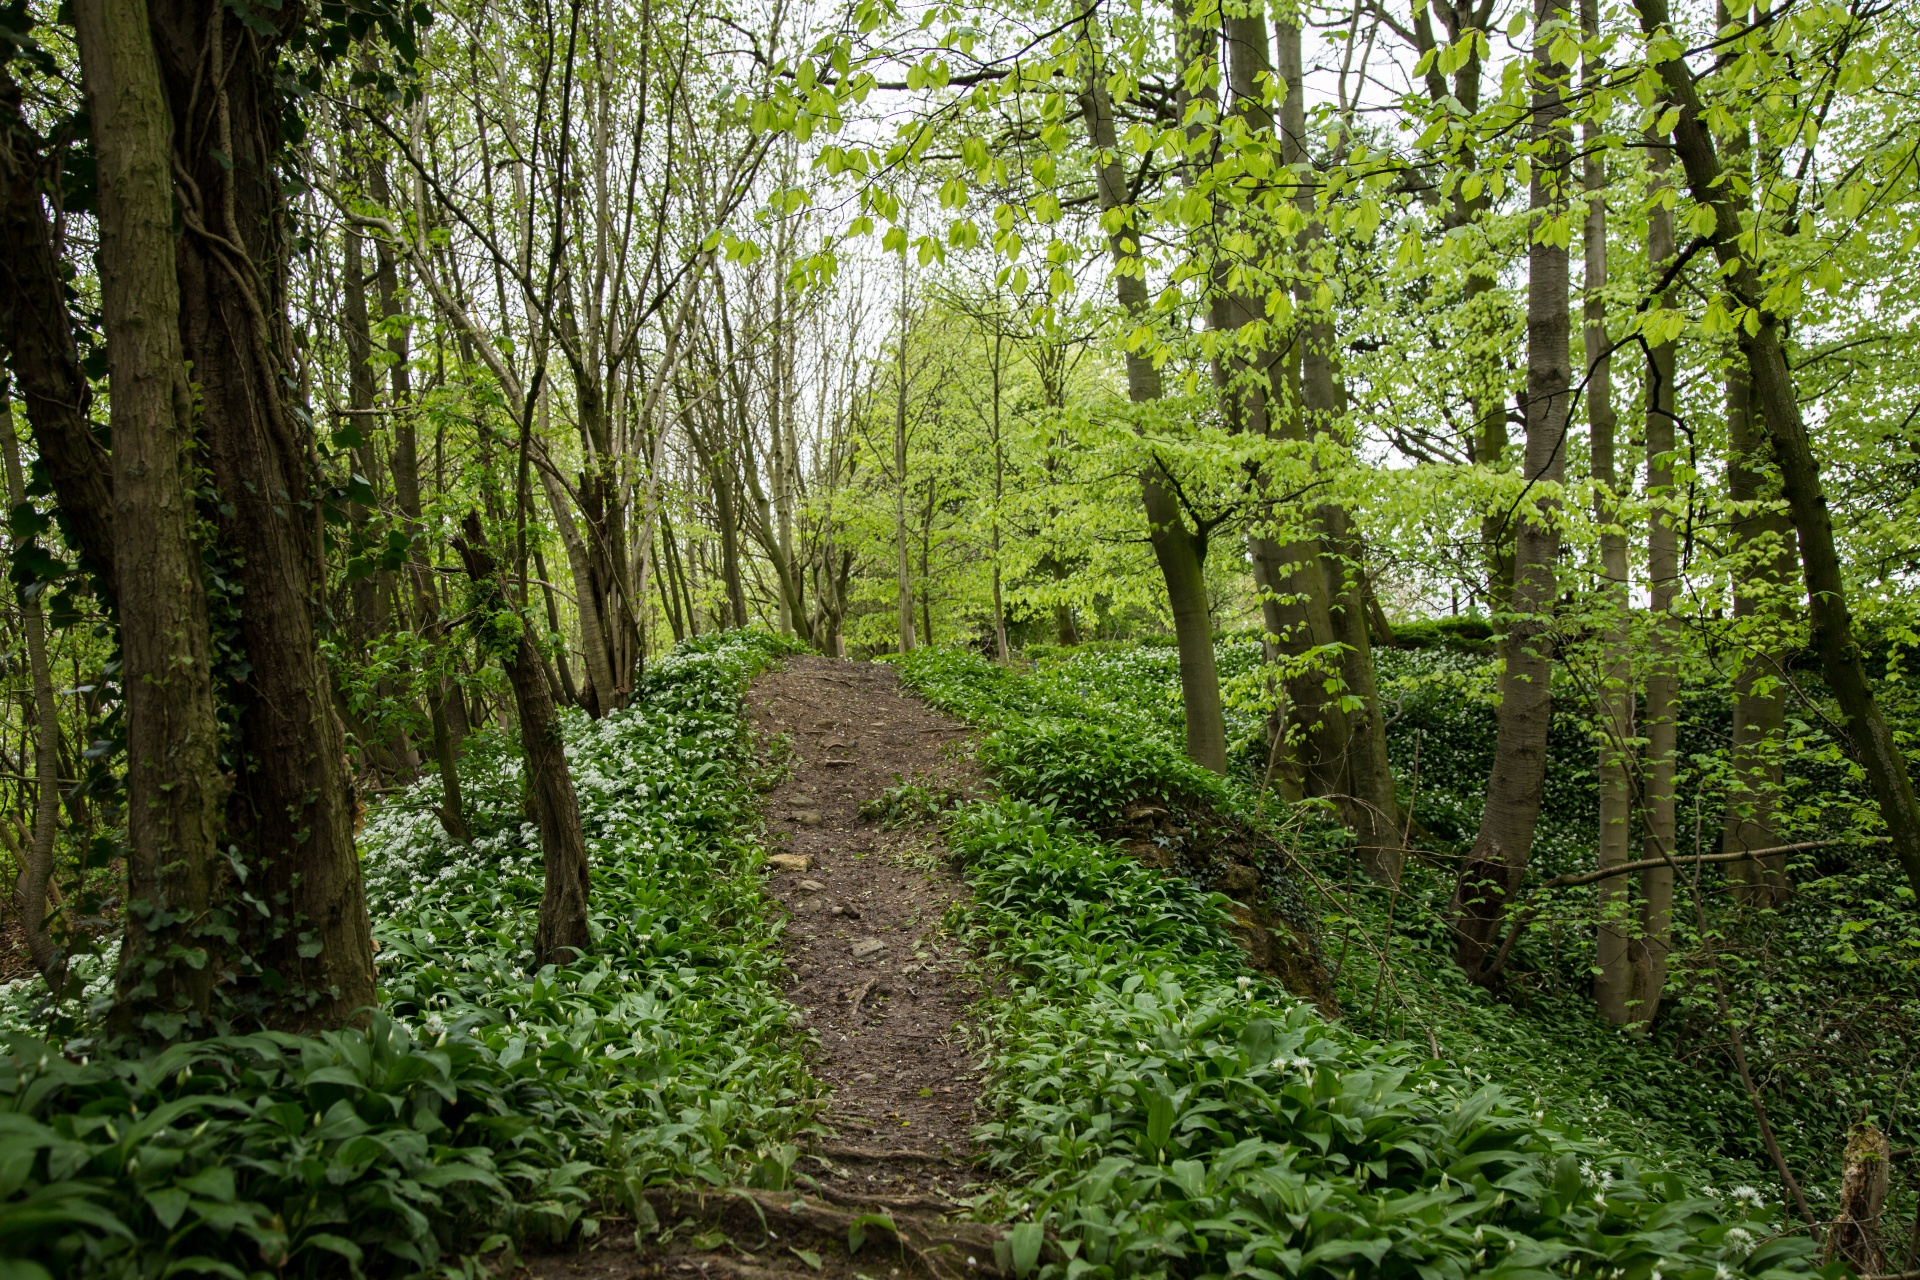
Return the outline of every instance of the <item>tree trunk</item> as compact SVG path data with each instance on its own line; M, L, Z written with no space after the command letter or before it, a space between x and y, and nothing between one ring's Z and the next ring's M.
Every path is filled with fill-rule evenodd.
M1529 246L1527 407L1524 476L1537 489L1516 509L1515 574L1495 750L1479 832L1461 872L1452 907L1459 964L1476 979L1490 958L1505 908L1526 870L1542 798L1551 707L1549 684L1553 653L1552 610L1556 592L1555 568L1560 541L1551 510L1563 470L1571 378L1567 248L1535 236ZM1563 102L1544 41L1536 45L1532 133L1545 146L1534 162L1529 202L1537 224L1560 203L1559 184L1567 169ZM1559 12L1556 0L1535 0L1536 32L1551 22Z
M1591 472L1595 482L1594 521L1599 528L1601 647L1596 717L1598 724L1598 868L1616 866L1631 860L1632 800L1631 773L1635 702L1629 640L1629 569L1627 539L1619 524L1615 449L1617 420L1611 397L1611 366L1604 294L1608 272L1605 154L1600 144L1603 125L1590 120L1584 125L1585 157L1584 187L1588 202L1584 225L1585 286L1584 315ZM1597 889L1596 1005L1603 1016L1616 1025L1627 1022L1631 979L1626 921L1629 904L1629 881L1619 876L1601 881ZM1599 0L1581 0L1582 29L1589 40L1599 33ZM1583 77L1590 86L1605 74L1597 59L1590 57L1583 63Z
M1774 827L1773 808L1783 780L1782 760L1785 701L1784 674L1791 617L1786 595L1797 572L1790 523L1775 511L1758 505L1779 498L1763 428L1756 421L1747 369L1737 361L1729 365L1725 380L1728 498L1735 511L1729 524L1734 568L1733 610L1736 650L1731 749L1733 774L1723 817L1721 848L1724 853L1775 847L1783 843ZM1779 905L1789 890L1783 854L1729 865L1728 874L1737 900L1756 906ZM1749 144L1745 128L1728 141L1729 161L1737 169L1748 170ZM1719 18L1722 27L1731 19L1721 4Z
M274 908L267 920L242 913L242 1001L265 1023L291 1029L337 1026L365 1015L375 997L370 931L353 831L355 803L328 672L318 652L316 618L323 610L323 503L306 416L291 401L285 275L287 211L277 158L283 135L277 46L301 12L291 5L269 20L190 0L152 0L151 28L173 123L174 212L183 231L173 243L179 284L181 345L197 385L207 464L220 497L219 536L240 593L239 637L250 675L227 690L239 717L238 776L226 810L225 837L252 871L247 890ZM209 63L226 69L213 88L204 74Z
M1360 707L1345 716L1350 725L1348 755L1349 824L1355 835L1355 851L1369 877L1381 883L1398 883L1405 857L1406 818L1397 802L1373 662L1368 618L1365 604L1366 584L1360 545L1345 509L1337 506L1322 507L1321 520L1332 554L1326 560L1329 573L1344 579L1333 595L1339 604L1332 617L1341 647L1341 674L1346 693L1360 702Z
M1168 592L1178 650L1188 755L1197 763L1219 774L1226 770L1224 721L1203 565L1206 546L1204 532L1188 528L1180 503L1156 466L1151 464L1141 473L1141 492L1152 548ZM1130 207L1104 75L1096 57L1089 69L1083 109L1096 159L1097 184L1102 211L1126 213ZM1145 284L1140 272L1138 244L1124 223L1110 233L1116 295L1122 311L1139 324L1148 311ZM1125 358L1130 401L1136 405L1157 402L1162 396L1161 376L1148 356L1130 350Z
M993 505L990 530L991 580L996 661L1002 665L1010 664L1003 595L1001 511L1004 498L1005 454L1002 415L1003 387L1003 335L995 334L992 363L992 415L994 460Z
M721 546L722 574L727 597L729 626L744 627L748 622L739 552L739 528L734 481L720 459L716 459L716 468L713 473L713 483Z
M1328 698L1323 680L1313 689L1297 689L1296 704L1314 707L1334 738L1318 754L1337 749L1343 776L1336 790L1355 838L1358 861L1376 881L1397 882L1405 855L1405 818L1394 792L1394 774L1386 756L1386 723L1380 714L1380 692L1373 674L1373 645L1367 612L1367 584L1354 522L1345 508L1327 503L1314 513L1320 536L1302 545L1326 582L1309 581L1308 619L1315 620L1324 609L1328 631L1312 637L1315 645L1338 644L1338 672L1344 697ZM1281 105L1281 155L1296 171L1296 204L1308 221L1305 242L1321 239L1306 145L1306 78L1302 70L1299 24L1281 20L1279 46L1286 97ZM1307 438L1329 434L1345 407L1335 366L1333 320L1321 315L1299 325L1293 343L1300 359L1300 410ZM1267 25L1263 16L1229 20L1229 39L1235 23L1241 23L1247 35L1233 42L1236 100L1258 100L1265 67ZM1304 279L1297 287L1302 315L1312 315L1315 291ZM1346 696L1360 703L1351 713L1343 707Z
M34 437L35 450L52 483L64 534L79 553L81 565L103 585L110 598L117 590L110 459L94 436L89 415L91 387L80 366L63 285L64 268L56 252L41 193L50 171L44 145L22 115L20 90L12 78L0 70L0 342L5 345Z
M534 947L536 967L571 964L589 955L591 944L589 921L589 868L578 808L559 725L540 655L524 622L513 609L495 560L487 549L478 514L470 511L463 520L463 536L455 543L469 578L483 598L487 644L506 670L514 694L522 740L527 795L540 836L545 876Z
M902 249L900 263L894 430L893 439L897 593L898 652L905 655L915 647L915 640L906 506L908 453L907 442L908 369L907 346L909 332L906 251Z
M188 484L193 406L180 344L181 294L175 271L167 105L142 0L77 0L74 16L99 170L101 298L107 335L113 434L114 567L120 581L119 634L127 731L127 904L112 1026L170 1039L204 1021L216 972L202 931L209 930L224 788L212 686L208 608L192 531L195 519Z
M60 726L46 644L45 620L38 599L22 595L20 604L31 686L34 737L35 799L33 824L24 849L15 889L15 903L31 959L53 993L64 993L66 964L47 927L49 890L60 811ZM11 399L0 399L0 449L3 453L9 504L16 509L27 502Z
M1785 697L1786 632L1790 622L1785 596L1796 570L1791 527L1776 513L1756 507L1773 496L1763 477L1769 459L1765 435L1757 429L1745 369L1729 368L1726 387L1729 444L1727 467L1729 498L1737 510L1731 522L1733 557L1737 567L1734 594L1737 651L1732 730L1732 778L1723 819L1721 847L1724 852L1775 847L1782 843L1773 822L1774 803L1783 782L1782 762ZM1755 905L1779 905L1789 889L1783 854L1759 861L1735 863L1728 869L1737 899Z
M1675 349L1670 342L1648 347L1645 437L1647 460L1649 629L1645 711L1644 814L1644 858L1668 858L1674 855L1677 832L1676 794L1679 639L1672 610L1678 589L1678 539L1670 504L1674 500L1675 396ZM1674 870L1670 867L1651 867L1641 873L1638 931L1629 948L1632 978L1627 1011L1630 1021L1651 1022L1659 1011L1671 947ZM1648 212L1647 250L1650 269L1657 277L1666 271L1675 253L1672 213L1656 197ZM1649 137L1649 168L1656 193L1664 186L1670 158L1664 139Z
M1730 184L1724 182L1715 143L1704 118L1694 77L1684 58L1675 55L1657 65L1671 102L1680 112L1672 137L1695 201L1716 210L1716 225L1710 239L1722 269L1723 285L1739 308L1738 341L1747 363L1750 381L1782 478L1782 486L1799 540L1802 571L1808 594L1812 639L1852 751L1865 771L1887 828L1891 846L1916 894L1920 894L1920 808L1904 758L1877 703L1852 632L1852 619L1817 460L1810 444L1781 337L1779 320L1760 306L1767 291L1741 249L1742 219ZM1667 0L1635 0L1643 29L1651 35L1669 26ZM1754 332L1743 322L1751 316Z
M1280 567L1271 571L1289 600L1268 600L1262 617L1295 667L1286 685L1293 726L1289 736L1304 754L1298 761L1298 775L1306 795L1336 797L1348 826L1360 831L1359 806L1354 801L1354 718L1343 708L1340 691L1328 691L1329 675L1345 681L1347 669L1335 599L1345 584L1344 573L1330 572L1326 521L1343 522L1324 508L1316 513L1320 532L1300 535L1284 546L1255 546L1254 555ZM1338 407L1325 325L1307 321L1314 302L1314 287L1303 278L1295 286L1297 320L1287 350L1269 364L1267 395L1268 426L1284 439L1304 443L1324 428ZM1277 22L1278 73L1287 90L1280 111L1280 159L1292 169L1295 206L1307 227L1302 239L1309 244L1322 235L1306 143L1305 84L1299 22L1283 16Z
M551 513L574 576L576 604L587 676L587 688L580 691L581 704L592 718L598 719L614 702L616 685L613 661L595 593L588 589L593 570L588 542L581 535L574 521L571 503L565 488L550 466L538 467Z

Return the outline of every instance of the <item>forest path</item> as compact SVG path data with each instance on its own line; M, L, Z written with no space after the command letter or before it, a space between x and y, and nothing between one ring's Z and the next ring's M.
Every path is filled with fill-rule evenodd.
M890 832L859 817L859 808L901 779L934 792L975 790L973 765L947 748L970 731L902 691L891 666L799 656L757 681L749 696L749 715L763 741L785 734L793 747L786 774L764 803L773 866L768 888L793 913L786 946L795 984L787 994L821 1038L811 1070L834 1090L822 1118L838 1140L817 1145L802 1161L831 1193L921 1200L931 1210L968 1183L977 1078L959 1027L973 997L957 981L962 952L939 928L946 911L966 890L947 864L938 831L923 825Z
M802 655L759 677L748 693L746 712L763 748L786 758L781 781L763 800L770 865L766 888L792 915L784 942L793 984L785 994L820 1038L809 1068L832 1091L819 1118L829 1133L800 1155L794 1191L649 1192L662 1224L684 1223L665 1245L650 1241L636 1255L617 1233L583 1252L534 1258L520 1274L528 1280L768 1280L900 1280L906 1276L982 1280L1000 1275L993 1246L1002 1232L987 1224L945 1221L966 1186L979 1181L968 1131L975 1124L980 1074L966 1050L962 1021L975 996L959 976L964 950L940 929L944 914L967 890L948 864L936 822L917 820L896 831L859 816L860 807L903 779L934 795L979 792L977 768L950 748L972 732L903 691L891 666ZM856 1226L862 1214L884 1213L898 1226L898 1244L881 1228ZM846 1251L850 1226L870 1237L858 1254Z

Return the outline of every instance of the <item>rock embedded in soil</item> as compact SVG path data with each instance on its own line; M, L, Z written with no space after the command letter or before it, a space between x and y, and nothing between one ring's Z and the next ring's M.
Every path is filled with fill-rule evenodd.
M812 860L809 855L784 853L769 855L768 862L776 871L805 872L812 869Z

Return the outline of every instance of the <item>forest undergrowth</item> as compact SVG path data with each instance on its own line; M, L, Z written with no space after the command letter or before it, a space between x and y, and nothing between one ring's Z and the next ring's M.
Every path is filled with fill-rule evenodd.
M1748 1099L1731 1066L1710 980L1719 967L1784 1154L1816 1211L1835 1204L1848 1128L1866 1118L1887 1131L1896 1149L1912 1142L1913 1032L1920 1019L1920 937L1897 866L1861 842L1878 823L1817 706L1791 715L1779 821L1782 840L1835 842L1791 859L1795 892L1777 906L1742 907L1718 872L1680 878L1667 1010L1650 1032L1619 1029L1597 1016L1590 994L1595 891L1589 886L1539 895L1542 913L1518 941L1512 975L1496 997L1468 980L1455 962L1447 915L1456 858L1473 843L1494 746L1495 673L1490 644L1444 641L1425 648L1376 651L1387 730L1417 850L1397 888L1372 883L1345 852L1350 839L1334 819L1297 806L1280 818L1280 839L1302 859L1346 1021L1384 1040L1433 1038L1450 1061L1471 1063L1592 1134L1710 1186L1761 1185L1782 1196ZM1181 730L1177 661L1166 646L1123 644L1037 652L1036 670L1008 700L1029 715L1080 719L1178 746ZM1528 886L1594 865L1595 738L1590 720L1577 713L1556 716L1549 737L1545 789ZM1679 736L1685 851L1693 853L1699 820L1708 850L1716 846L1730 710L1727 700L1703 694L1683 702ZM1260 808L1246 784L1257 778L1264 726L1257 713L1231 709L1236 682L1245 704L1262 672L1258 642L1224 638L1218 647L1237 768L1221 793L1242 809ZM1905 1221L1916 1196L1903 1163L1896 1162L1889 1216ZM1890 680L1889 709L1901 726L1919 721L1905 685ZM1798 670L1795 681L1806 694L1819 694L1818 674Z
M813 1095L791 1009L773 985L781 963L761 886L752 754L739 707L747 681L788 646L764 633L733 632L689 643L654 665L634 706L596 721L572 712L565 725L594 873L593 957L574 966L529 969L542 872L538 835L522 813L519 750L507 737L474 739L461 769L473 839L451 843L431 816L439 784L425 781L373 813L360 837L384 1000L368 1027L306 1037L264 1032L179 1043L153 1056L127 1056L35 1038L46 1016L24 982L5 995L9 1050L0 1060L0 1278L396 1275L477 1271L481 1254L593 1236L599 1207L620 1210L658 1182L783 1182Z
M982 1217L1010 1226L999 1261L1018 1276L1259 1275L1348 1280L1361 1272L1432 1280L1483 1272L1633 1280L1709 1280L1808 1273L1813 1243L1787 1227L1767 1172L1750 1158L1739 1098L1703 1057L1676 1060L1672 1038L1630 1039L1554 1004L1550 989L1503 1001L1453 978L1428 924L1439 879L1413 867L1397 900L1342 872L1339 829L1309 808L1264 807L1246 782L1202 771L1179 752L1165 651L1136 646L1044 658L1027 674L960 651L920 650L900 663L908 687L985 731L979 756L1002 795L954 811L947 837L973 892L950 920L988 977L977 1021L989 1068ZM124 1057L72 1036L80 1014L35 1008L24 984L6 994L10 1053L0 1061L0 1277L473 1273L519 1248L587 1240L657 1185L792 1187L796 1143L815 1113L803 1032L777 988L780 967L753 804L758 779L739 699L748 680L790 647L762 633L733 632L682 646L650 670L643 700L597 722L572 714L565 723L594 867L594 958L572 967L528 970L542 866L511 740L476 740L461 767L473 837L450 842L432 818L435 784L423 783L372 813L361 835L383 1003L366 1030L227 1036ZM1245 964L1219 893L1144 865L1096 834L1139 801L1190 805L1273 840L1277 911L1313 917L1342 1009L1336 1021ZM66 1018L64 1043L33 1038L50 1014Z
M960 812L948 840L965 861L976 904L962 923L986 963L1011 981L984 1009L998 1119L984 1131L996 1168L1022 1183L1007 1207L1055 1230L1074 1257L1071 1274L1222 1273L1289 1275L1536 1273L1705 1277L1806 1268L1811 1242L1783 1229L1779 1201L1759 1167L1695 1139L1686 1123L1602 1097L1570 1037L1539 1034L1526 1015L1452 988L1395 955L1393 979L1415 989L1389 1019L1370 1009L1372 965L1344 964L1339 991L1350 1016L1335 1023L1246 968L1223 927L1225 900L1104 846L1091 829L1132 800L1182 797L1253 819L1305 848L1328 830L1287 830L1261 815L1250 790L1196 770L1166 738L1158 654L1122 648L1014 674L967 653L922 651L902 661L904 680L938 706L990 730L981 754L1007 796ZM1340 922L1327 865L1301 859L1324 929ZM1660 1079L1675 1098L1717 1081L1669 1061ZM1432 1037L1367 1038L1411 1018L1431 1023ZM1624 1063L1652 1068L1661 1050L1635 1045Z

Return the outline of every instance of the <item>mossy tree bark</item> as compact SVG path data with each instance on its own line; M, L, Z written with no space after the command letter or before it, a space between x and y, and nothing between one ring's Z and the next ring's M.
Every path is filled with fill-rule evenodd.
M172 209L181 231L170 241L179 293L179 343L198 389L198 428L218 495L218 541L238 591L237 642L249 674L225 689L238 714L237 777L226 808L224 834L251 869L248 891L269 907L269 914L242 913L234 991L241 1008L268 1025L297 1030L341 1025L364 1016L375 997L370 929L353 832L356 803L328 671L318 649L318 624L324 609L323 529L328 498L307 418L295 403L286 285L288 209L281 154L285 108L278 51L305 14L300 6L240 13L190 0L151 0L149 29L165 96L159 119L171 118ZM210 64L227 70L210 86L205 73Z
M126 721L127 904L112 1026L116 1031L172 1038L203 1023L217 970L201 932L209 926L225 788L212 686L210 627L189 485L193 408L181 344L181 295L176 273L168 107L143 0L78 0L73 13L99 171L100 278L112 400L114 568L120 584L118 615Z

